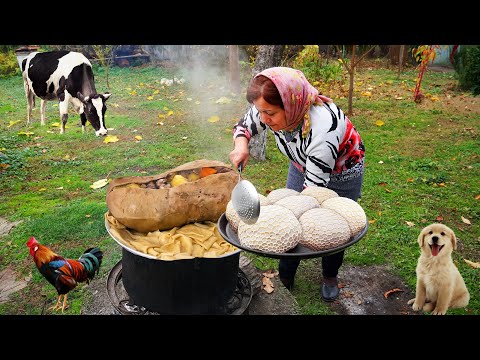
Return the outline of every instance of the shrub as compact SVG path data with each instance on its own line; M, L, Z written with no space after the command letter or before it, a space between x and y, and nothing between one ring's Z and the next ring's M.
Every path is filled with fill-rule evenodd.
M475 95L480 95L480 45L475 45L463 46L463 45L459 47L459 51L454 55L454 65L459 83L459 87L463 90L471 91Z
M3 77L9 77L15 75L20 74L20 70L16 56L14 51L9 51L5 53L0 53L0 78Z
M294 60L292 66L302 71L310 82L319 81L326 83L337 81L342 79L343 69L341 64L337 62L331 62L329 63L320 55L318 45L307 45L297 56Z

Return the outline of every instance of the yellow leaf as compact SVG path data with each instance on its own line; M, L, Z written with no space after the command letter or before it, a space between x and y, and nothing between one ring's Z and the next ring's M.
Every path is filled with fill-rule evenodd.
M437 101L440 99L438 97L434 96L432 96L431 99L433 101Z
M41 188L37 191L41 192L39 191L45 191L48 189L44 188Z
M472 267L477 269L480 268L480 263L469 261L471 260L464 259L465 262Z
M192 101L192 98L187 98L187 101Z
M158 118L163 119L165 119L167 117L163 114L158 114Z
M401 100L404 98L402 96L398 96L394 98L397 100Z
M104 140L103 142L106 143L110 143L119 141L118 137L113 135L107 135Z
M168 111L170 109L168 107L164 106L163 109L164 111Z
M364 96L370 97L372 95L370 91L363 91L362 90L361 95Z
M136 138L134 139L138 140L142 140L142 136L138 135L134 137Z
M90 184L90 188L95 189L101 188L107 185L110 181L110 179L105 179L107 178L103 179L102 179L95 182L91 185Z
M17 133L19 135L26 135L28 138L29 136L34 134L34 132L26 132L22 131Z
M133 90L130 94L135 96L137 94L136 90Z
M9 121L9 125L7 127L9 128L17 123L21 121L22 120L18 120L14 121Z
M195 101L196 106L197 105L201 104L201 102L199 101Z
M148 95L147 100L152 100L155 98L153 96L149 96Z
M169 111L168 112L166 116L170 116L174 114L175 113L171 110Z
M385 123L381 120L377 120L375 123L376 126L380 126L379 127L384 125Z
M61 187L54 188L57 190L63 190L63 186L59 186Z
M411 227L415 226L415 224L414 223L409 221L405 221L408 226Z
M467 224L471 225L471 224L470 220L462 216L461 217L462 221Z
M215 101L215 103L220 104L226 104L231 103L231 99L230 99L226 97L220 97L219 99Z
M158 89L154 91L153 94L155 95L159 93L159 90Z
M369 220L369 224L372 224L376 222L376 219L371 219L373 220Z
M217 116L211 116L207 121L211 123L217 122L221 119Z
M165 124L163 122L158 122L157 124L162 126Z

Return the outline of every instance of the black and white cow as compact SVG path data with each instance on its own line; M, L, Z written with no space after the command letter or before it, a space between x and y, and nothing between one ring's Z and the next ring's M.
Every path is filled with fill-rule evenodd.
M84 133L87 119L95 130L95 136L107 134L104 117L107 108L105 102L111 95L110 93L98 94L96 91L91 63L82 53L68 51L53 51L51 52L34 52L28 55L22 62L22 73L27 104L27 124L30 123L32 110L35 105L35 96L41 97L41 125L45 125L45 113L46 101L59 100L59 110L62 123L60 133L64 133L68 115L68 108L70 101L81 118L82 129Z

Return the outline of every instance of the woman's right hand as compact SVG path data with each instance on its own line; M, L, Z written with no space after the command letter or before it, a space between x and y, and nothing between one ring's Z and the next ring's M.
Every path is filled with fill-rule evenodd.
M229 157L232 164L238 169L238 165L242 163L244 169L248 161L249 157L248 140L244 137L239 137L235 139L234 145L234 149L230 152Z

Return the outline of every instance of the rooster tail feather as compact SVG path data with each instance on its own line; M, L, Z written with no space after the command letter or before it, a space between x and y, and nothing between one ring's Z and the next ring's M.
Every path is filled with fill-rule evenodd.
M84 266L85 270L87 273L89 278L93 278L96 272L98 273L103 257L103 252L98 248L89 248L80 256L79 260Z

